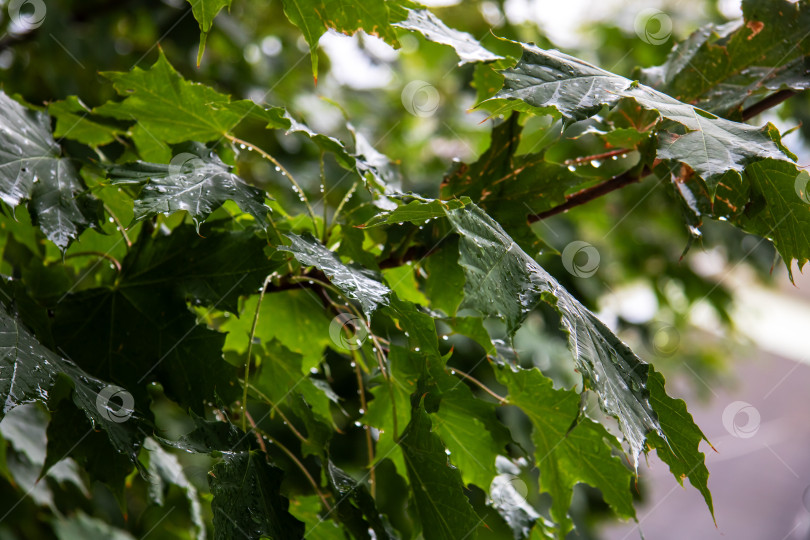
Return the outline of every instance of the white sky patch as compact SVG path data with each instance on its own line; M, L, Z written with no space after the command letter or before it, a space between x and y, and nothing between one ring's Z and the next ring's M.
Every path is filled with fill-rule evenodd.
M360 90L384 88L392 81L394 75L387 63L396 59L398 53L394 49L378 38L371 36L363 35L363 41L364 49L360 47L359 35L346 36L330 30L320 38L319 44L329 57L331 62L331 68L328 75L336 80L339 84Z

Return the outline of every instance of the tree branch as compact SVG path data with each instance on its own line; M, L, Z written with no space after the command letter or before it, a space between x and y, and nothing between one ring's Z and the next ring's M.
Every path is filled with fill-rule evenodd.
M625 186L639 181L652 172L645 167L639 174L633 174L629 171L615 177L603 183L566 196L566 202L562 204L540 213L529 215L527 218L530 224L563 212L591 201L613 191L620 189Z
M781 90L755 103L742 111L742 120L746 121L773 107L778 105L790 98L799 94L799 91L791 90Z

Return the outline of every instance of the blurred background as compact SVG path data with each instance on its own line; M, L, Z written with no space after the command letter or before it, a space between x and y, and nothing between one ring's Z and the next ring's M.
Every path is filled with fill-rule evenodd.
M715 449L705 446L716 513L716 526L697 490L679 487L664 464L652 457L640 466L638 523L611 523L597 496L583 488L574 497L579 531L571 538L684 538L789 539L810 538L810 376L807 337L810 326L810 279L794 268L795 286L769 243L720 222L704 222L699 240L682 256L691 239L675 199L662 183L643 182L532 226L537 234L560 253L577 240L592 246L569 268L555 252L541 256L541 263L637 351L666 375L671 393L683 398ZM284 104L316 130L347 139L346 120L401 168L403 188L433 197L454 161L472 162L488 145L492 123L485 112L476 110L475 67L458 65L453 50L404 33L398 51L373 36L325 34L320 42L320 74L316 85L312 78L308 45L283 15L281 1L253 2L237 0L216 18L201 63L197 66L199 28L184 0L120 0L116 2L49 0L28 7L46 6L37 29L16 27L5 2L0 1L0 81L4 89L36 105L76 94L91 109L116 96L100 72L147 68L158 58L158 45L184 77L211 85L224 93L273 105ZM496 36L552 46L631 79L636 68L661 64L673 45L707 22L722 23L741 16L738 0L622 0L425 1L448 25L470 33L494 51L503 49ZM550 316L541 310L531 316L514 341L518 355L565 385L559 367L570 361L563 337L549 326ZM256 127L252 138L277 156L317 199L320 176L318 154L298 139ZM750 121L759 125L772 121L783 132L796 128L783 139L804 167L810 163L810 91ZM239 173L294 208L297 196L267 173L265 162L248 160ZM351 186L339 180L320 202L335 206ZM160 410L167 430L171 430L171 407ZM203 472L192 479L204 489L205 465L196 465ZM335 162L326 167L338 176Z

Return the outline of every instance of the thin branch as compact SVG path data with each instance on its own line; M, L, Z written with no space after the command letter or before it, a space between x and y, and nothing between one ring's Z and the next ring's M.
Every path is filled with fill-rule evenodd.
M742 120L746 121L758 115L767 110L780 104L790 98L799 94L799 91L791 90L781 90L753 104L742 111Z
M490 389L480 381L472 376L461 371L455 368L450 368L452 373L460 375L464 379L468 380L476 385L488 394L498 400L500 404L508 404L509 400L499 395Z
M632 149L618 149L610 151L603 153L594 155L584 156L567 160L562 164L566 165L572 165L580 163L585 163L590 162L596 160L601 160L629 153Z
M331 512L332 509L325 496L312 476L300 460L283 444L273 437L259 429L250 415L246 415L254 431L260 433L285 453L299 468L308 480L328 511Z
M619 175L603 183L566 196L566 202L562 204L540 213L529 215L528 218L529 223L533 223L563 212L591 201L628 185L639 181L650 173L649 169L645 168L638 174L633 174L629 171Z
M269 405L271 406L271 413L278 414L285 423L286 427L303 443L309 443L308 439L296 429L294 425L284 413L281 408L257 388L251 384L251 387L255 393Z
M287 169L274 157L260 148L248 142L226 133L225 137L232 142L249 148L255 151L264 158L274 164L277 169L282 172L283 176L287 177L293 186L294 189L304 204L312 221L313 226L313 230L317 235L317 220L313 209L304 191Z
M126 232L125 228L119 219L112 211L106 203L102 203L104 208L110 215L113 219L121 233L129 249L132 247L132 243Z
M122 266L120 262L114 257L108 253L101 252L97 251L86 251L82 252L75 252L64 256L65 259L77 257L89 256L93 256L103 258L109 260L115 267L119 274L122 270Z

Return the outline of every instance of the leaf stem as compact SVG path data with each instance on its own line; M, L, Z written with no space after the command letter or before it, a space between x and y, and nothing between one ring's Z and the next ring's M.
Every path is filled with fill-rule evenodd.
M108 253L101 252L97 251L84 251L82 252L75 252L64 256L64 259L87 256L94 256L106 259L110 261L115 267L119 274L122 270L122 266L120 262L114 257Z
M242 421L242 429L246 432L247 406L249 379L249 373L250 369L252 348L260 312L261 305L268 285L277 274L274 272L266 277L264 281L254 315L247 350L247 357L245 363L245 369L243 389L242 410L243 410Z
M374 448L372 436L369 427L365 426L365 434L370 474L369 481L371 489L371 495L375 498L376 488L376 479L374 463ZM353 349L352 354L354 361L354 365L358 388L358 394L360 398L361 405L364 416L367 412L367 403L365 395L365 391L361 369L357 357L357 351Z
M305 204L307 211L312 221L314 231L317 235L317 222L314 211L304 191L288 170L274 157L260 148L248 142L227 133L225 137L232 142L238 144L243 145L255 151L264 158L274 164L291 183L294 189L300 196L301 201Z
M326 178L325 173L324 152L321 150L320 161L320 176L321 184L320 189L321 193L322 213L323 226L321 239L323 244L326 245L328 240L327 235L327 221L328 217L327 213L328 207L326 197Z
M113 212L109 206L105 203L103 203L103 207L113 219L122 235L126 243L128 248L131 248L132 243L126 232L125 228L117 216Z
M312 476L297 456L278 440L265 432L259 429L250 415L245 415L250 422L252 428L258 433L265 437L284 452L296 465L302 472L308 480L326 508L330 513L332 509L325 496Z
M326 240L328 240L329 236L337 223L337 219L343 208L348 201L356 190L359 184L359 180L355 181L347 193L346 193L333 214L331 223L327 231ZM323 243L326 244L326 241Z
M472 376L466 373L455 368L449 368L451 372L459 375L463 378L470 381L476 385L488 394L498 400L501 405L509 404L509 400L499 395L490 389L480 381Z

